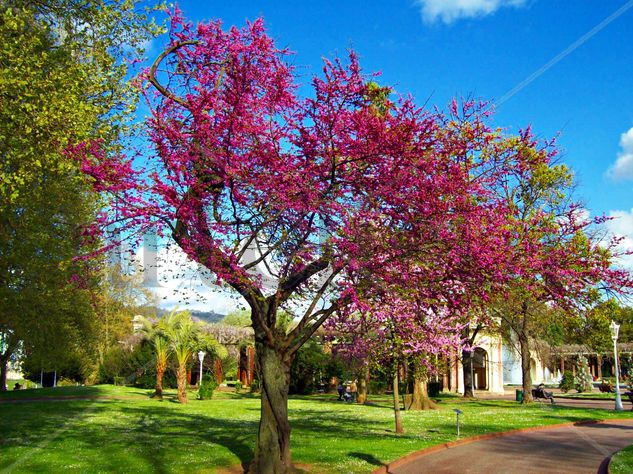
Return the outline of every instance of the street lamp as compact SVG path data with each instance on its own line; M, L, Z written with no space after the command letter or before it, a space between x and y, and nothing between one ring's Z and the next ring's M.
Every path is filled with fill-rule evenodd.
M610 325L611 335L613 341L614 347L615 373L616 380L615 387L616 398L615 405L615 410L619 411L623 410L619 386L619 368L618 363L617 342L619 331L620 325L612 321Z
M205 356L205 352L203 351L199 351L198 354L198 358L200 362L200 366L199 381L198 385L201 386L202 381L203 367L203 361Z

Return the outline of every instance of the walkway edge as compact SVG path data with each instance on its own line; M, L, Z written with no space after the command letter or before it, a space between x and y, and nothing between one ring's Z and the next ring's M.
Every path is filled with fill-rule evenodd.
M506 431L483 434L433 446L411 453L401 458L395 460L372 471L372 474L390 474L391 470L405 465L429 454L478 441L497 438L521 433L574 426L614 422L628 421L632 418L620 418L616 419L592 420L586 420L548 425L537 426Z

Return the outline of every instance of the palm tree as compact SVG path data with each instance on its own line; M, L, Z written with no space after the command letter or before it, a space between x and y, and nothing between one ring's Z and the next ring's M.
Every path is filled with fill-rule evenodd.
M169 339L171 350L176 358L177 364L177 370L178 400L182 403L187 403L186 381L187 368L193 356L197 351L202 350L206 351L211 357L226 357L226 349L218 343L216 339L204 331L204 324L199 322L194 322L191 317L190 313L186 311L181 312L173 312L168 316L167 335Z
M146 337L153 344L156 360L156 384L155 391L151 398L158 398L162 400L163 392L163 380L167 365L171 349L167 335L169 324L169 317L160 319L156 322L143 317L139 318L142 325L142 330Z

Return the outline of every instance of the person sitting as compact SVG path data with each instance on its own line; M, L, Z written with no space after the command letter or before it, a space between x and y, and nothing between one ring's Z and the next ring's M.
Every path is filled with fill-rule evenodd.
M537 388L532 390L532 394L534 399L549 399L552 404L554 403L553 392L545 390L545 387L544 383L540 383L537 387Z

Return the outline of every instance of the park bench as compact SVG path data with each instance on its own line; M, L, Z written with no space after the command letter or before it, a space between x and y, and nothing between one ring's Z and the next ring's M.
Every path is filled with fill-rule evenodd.
M631 390L624 393L625 396L628 396L630 403L631 401L632 406L631 411L633 411L633 390Z
M532 396L534 400L543 399L549 399L552 404L556 403L554 402L553 392L544 390L544 387L540 386L532 390Z
M614 388L612 383L607 381L603 380L601 384L598 387L601 393L612 393L614 392Z

